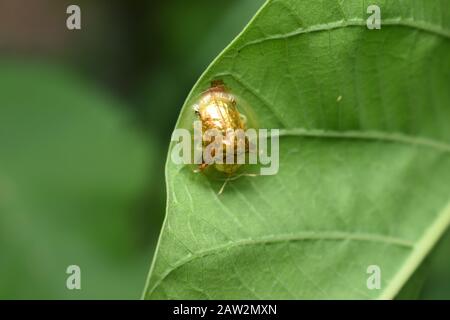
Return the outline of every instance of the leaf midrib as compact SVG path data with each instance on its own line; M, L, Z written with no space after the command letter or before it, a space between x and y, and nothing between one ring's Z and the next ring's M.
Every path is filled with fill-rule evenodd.
M450 200L444 207L444 209L438 213L437 217L433 223L427 228L419 240L414 245L412 252L390 282L386 289L380 294L379 299L393 299L400 291L404 285L420 265L431 250L443 235L449 227L450 223Z

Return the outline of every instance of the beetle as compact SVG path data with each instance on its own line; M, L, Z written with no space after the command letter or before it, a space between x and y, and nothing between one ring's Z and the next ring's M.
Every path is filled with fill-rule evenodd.
M234 160L236 160L239 150L243 149L246 154L249 149L249 143L247 137L242 141L237 139L236 135L226 133L233 132L240 129L244 132L247 128L247 120L246 116L240 113L237 107L237 101L235 96L231 93L222 80L213 80L211 84L210 88L203 92L197 102L193 105L193 109L196 115L201 122L202 126L202 132L208 132L208 130L215 130L221 134L223 138L221 139L223 153L219 156L223 159L222 163L213 163L215 169L226 174L227 178L225 181L218 194L221 194L226 184L239 168L242 165L233 160L233 163L226 163L227 154L226 153L227 147L233 146L233 152ZM202 148L206 147L211 141L206 135L202 135ZM202 159L202 163L198 167L198 171L203 171L210 165ZM239 149L239 143L245 143L244 147Z

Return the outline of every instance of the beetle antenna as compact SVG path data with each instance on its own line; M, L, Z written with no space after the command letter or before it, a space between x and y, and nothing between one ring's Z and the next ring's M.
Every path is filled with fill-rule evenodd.
M225 187L229 181L232 181L242 177L254 177L259 176L259 174L247 173L243 173L236 176L229 176L226 178L219 191L217 194L218 195L222 194L225 188Z

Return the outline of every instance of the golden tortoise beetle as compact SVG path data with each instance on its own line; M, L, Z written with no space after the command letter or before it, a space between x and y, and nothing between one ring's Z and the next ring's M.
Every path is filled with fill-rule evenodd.
M193 110L201 122L202 126L202 133L212 129L219 131L223 137L223 163L213 163L215 169L226 174L228 176L218 193L221 194L226 184L239 168L242 164L232 163L226 163L226 148L230 145L234 145L234 157L237 158L238 146L235 135L231 135L232 142L227 140L227 131L240 129L244 131L247 129L247 119L244 115L240 113L237 107L236 97L231 93L225 85L222 80L213 80L211 84L210 88L203 92L197 102L193 106ZM203 161L198 167L198 171L204 171L209 165ZM202 138L202 146L204 147L212 142L204 136ZM249 144L246 137L244 151L248 152L249 148ZM256 176L253 174L242 174L248 176Z

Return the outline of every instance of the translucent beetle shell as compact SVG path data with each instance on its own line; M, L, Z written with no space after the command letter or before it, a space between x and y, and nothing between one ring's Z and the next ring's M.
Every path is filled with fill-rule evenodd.
M236 105L237 104L235 96L229 92L221 80L216 80L211 83L211 87L202 94L198 102L192 107L202 124L202 132L206 132L211 129L215 129L222 133L222 136L225 137L228 129L234 130L241 129L245 132L247 123L246 117L239 112ZM231 143L224 138L223 141L223 164L214 163L214 167L219 171L224 173L230 175L236 172L240 166L237 162L226 164L226 147ZM209 165L203 162L199 166L200 171L204 170ZM211 141L203 139L202 143L204 147ZM235 140L233 143L235 149L234 152L237 152L237 144ZM245 151L248 151L248 142L245 140Z

